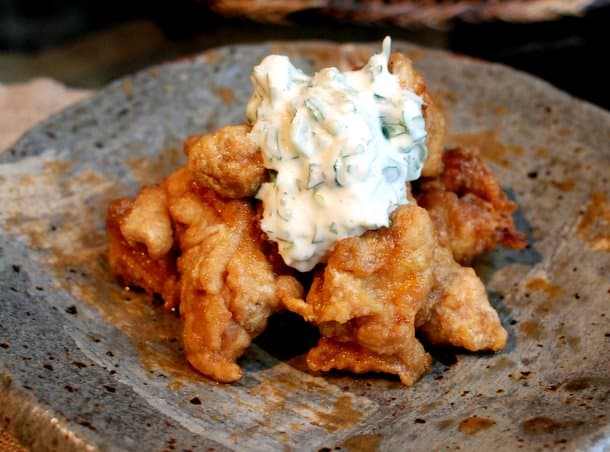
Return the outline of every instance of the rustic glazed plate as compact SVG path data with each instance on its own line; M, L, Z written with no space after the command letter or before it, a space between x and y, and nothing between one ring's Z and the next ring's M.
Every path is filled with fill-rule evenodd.
M31 449L78 449L89 448L135 450L186 449L297 450L374 450L466 448L478 450L551 447L566 448L608 447L610 400L610 182L610 114L559 92L544 82L500 66L401 44L394 45L414 59L449 119L451 144L477 144L507 191L518 202L517 223L529 235L530 247L520 252L500 250L482 257L475 265L511 337L507 349L496 355L474 355L455 350L435 350L434 370L409 389L391 377L307 373L302 356L312 332L292 317L279 317L240 361L247 374L233 385L217 385L187 367L181 349L179 320L143 295L123 290L111 275L104 256L107 240L103 221L108 200L135 193L139 186L159 180L183 163L181 143L186 136L244 120L244 107L250 94L249 69L267 53L287 53L303 69L360 63L378 46L344 46L328 43L282 43L221 48L191 59L157 67L113 83L89 99L41 123L0 159L0 422Z

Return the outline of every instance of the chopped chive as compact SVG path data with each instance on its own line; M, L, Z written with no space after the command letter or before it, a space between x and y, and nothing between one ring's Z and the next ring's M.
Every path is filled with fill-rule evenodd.
M375 65L373 66L369 66L369 71L373 77L382 73L383 71L383 66L381 65Z
M322 239L317 239L317 226L314 226L314 233L311 242L313 244L319 244L324 242L324 240Z
M277 177L278 172L275 170L269 169L267 171L269 178L270 182L274 183L275 184Z
M389 131L386 126L387 125L383 124L382 125L381 129L383 134L386 139L390 139L390 135Z
M343 184L340 182L339 177L339 171L340 161L338 158L333 165L333 169L335 173L334 180L336 185L340 187L343 187Z
M279 207L276 211L277 215L283 220L287 222L291 221L289 216L283 216L280 212Z
M314 189L313 194L313 196L314 200L319 204L317 205L323 206L325 205L325 201L324 197L318 190Z
M273 95L271 86L270 77L269 73L267 71L266 78L270 102L273 103Z
M306 186L308 190L319 186L324 183L324 174L322 170L320 165L312 162L309 166L308 173L307 186Z
M409 153L413 150L418 148L420 156L421 159L425 159L427 155L427 148L425 143L427 136L425 135L415 140L407 147L403 149L400 149L400 152L405 153Z
M291 249L294 245L294 241L289 240L279 237L275 237L275 240L282 243L285 249L287 250Z
M312 98L307 98L304 102L305 107L309 110L311 114L316 121L321 121L325 119L321 109L319 105L316 105L316 101Z
M390 183L394 182L399 178L400 174L398 167L394 166L389 166L384 168L383 167L382 173L385 179L388 183Z
M308 190L312 190L316 193L321 189L324 184L324 181L321 181L315 185L306 187Z
M338 234L338 231L337 226L335 222L332 222L329 227L329 231L335 234Z
M296 181L295 182L297 187L297 189L300 193L303 189L302 190L303 185L302 181L298 178L294 180Z
M388 140L397 136L404 135L409 133L408 128L402 123L391 123L383 122L382 118L382 124L381 128L384 136Z
M280 130L276 129L275 134L275 142L278 153L280 153L280 157L279 160L281 160L281 153L280 142L279 131Z

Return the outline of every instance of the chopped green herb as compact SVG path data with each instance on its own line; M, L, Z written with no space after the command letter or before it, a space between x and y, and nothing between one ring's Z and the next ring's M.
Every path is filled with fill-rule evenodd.
M415 116L411 118L410 117L410 122L419 122L423 124L425 124L425 121L423 116L419 115L420 116Z
M273 97L273 93L271 85L270 76L270 75L268 72L266 75L266 79L269 96L270 101L272 104L274 100Z
M275 170L269 169L271 170L267 170L268 175L270 182L274 184L275 185L277 177L277 171Z
M370 74L374 77L381 74L383 71L383 66L381 65L368 65L368 67Z
M319 122L325 119L325 118L320 105L318 103L314 98L311 97L307 99L304 102L305 107L309 110L314 119Z
M301 192L303 189L303 183L301 179L297 178L296 180L295 178L295 183L298 191Z
M401 123L392 123L382 122L381 128L384 136L388 140L397 136L404 135L409 133L408 129L405 124Z
M311 243L314 244L320 244L324 242L325 241L321 238L318 238L317 235L318 235L317 226L314 225L314 232Z
M313 193L313 198L319 206L325 206L326 204L324 196L318 191L320 190L314 190Z
M282 246L284 250L289 250L293 248L295 244L294 241L284 239L279 237L275 237L275 241L276 240L279 242L281 242L281 246Z
M281 160L281 155L280 138L279 131L280 130L276 129L275 138L276 149L280 154L279 160Z
M308 190L313 190L315 194L316 193L324 186L324 181L322 181L312 186L308 186Z
M284 214L280 213L280 209L278 208L276 211L277 215L283 220L287 222L290 221L291 216Z
M399 177L400 176L400 172L397 166L388 166L388 167L383 168L382 173L386 181L386 182L391 183L395 182Z
M409 153L414 150L418 149L418 156L421 161L424 161L427 156L426 135L425 135L415 140L407 147L403 149L400 149L400 152L405 153Z
M334 179L336 185L340 187L344 186L342 182L341 184L340 177L340 168L342 164L341 159L337 159L333 165L333 169L335 174Z
M308 176L307 185L307 189L313 189L320 186L324 184L325 177L321 165L314 163L309 164Z

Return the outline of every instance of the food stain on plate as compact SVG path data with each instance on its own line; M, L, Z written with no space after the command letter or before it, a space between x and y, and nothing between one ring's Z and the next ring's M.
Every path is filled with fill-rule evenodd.
M169 147L160 151L153 159L145 157L137 157L129 158L124 161L128 165L139 184L147 184L158 181L172 172L176 168L184 164L186 160L182 149L177 147Z
M346 439L341 443L341 447L351 452L373 452L381 450L382 434L365 434L353 435Z
M578 226L578 231L581 238L594 250L605 252L610 251L610 204L607 196L600 191L594 190L591 195L591 197L584 214Z
M459 425L459 431L463 433L468 435L472 435L477 433L482 430L486 429L496 424L495 421L488 418L476 416L472 416L461 421Z
M564 290L562 286L554 284L545 278L541 277L537 277L530 280L525 284L525 288L529 290L537 292L541 291L548 295L549 297L554 298L560 295Z
M235 102L236 98L235 91L229 87L219 86L215 86L211 88L213 93L221 99L224 103L229 104Z

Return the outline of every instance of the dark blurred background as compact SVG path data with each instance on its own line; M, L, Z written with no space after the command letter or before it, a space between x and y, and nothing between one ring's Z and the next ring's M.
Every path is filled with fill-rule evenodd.
M223 17L213 12L203 3L186 0L154 2L104 0L80 1L74 0L0 0L0 82L9 83L23 81L36 76L49 76L74 87L97 88L115 78L153 64L196 53L212 47L233 43L272 40L321 39L340 41L375 41L390 33L394 39L408 40L426 46L439 48L505 64L541 77L568 92L610 110L610 72L606 63L609 54L610 0L599 0L584 11L582 15L535 23L512 23L495 20L477 24L459 20L444 29L419 28L408 30L391 26L361 25L314 17L306 13L292 15L292 25L263 24L245 19Z

